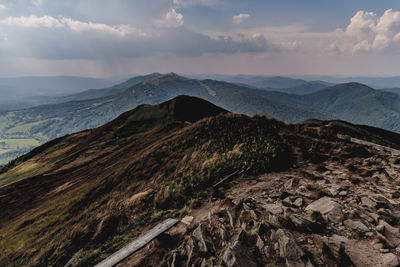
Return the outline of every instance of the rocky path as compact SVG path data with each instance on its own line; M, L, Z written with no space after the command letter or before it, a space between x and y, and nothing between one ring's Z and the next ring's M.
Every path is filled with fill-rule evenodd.
M338 145L330 151L330 158L321 163L313 163L306 160L297 162L297 166L289 171L265 174L253 179L245 180L221 191L224 195L213 198L201 207L194 210L186 217L167 232L172 242L167 248L161 241L153 242L127 260L122 262L117 266L203 266L247 267L260 266L356 266L392 267L400 266L400 163L397 156L389 150L378 150L372 146L366 146L365 153L351 154L345 146ZM160 247L168 251L161 259L156 257Z

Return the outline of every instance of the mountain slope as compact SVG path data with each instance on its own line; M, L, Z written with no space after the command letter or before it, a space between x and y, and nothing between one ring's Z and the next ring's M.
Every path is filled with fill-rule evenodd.
M313 117L325 119L330 118L294 102L286 102L290 97L282 94L283 101L277 97L271 98L267 93L228 83L211 80L202 81L184 78L175 74L160 75L154 74L147 76L142 76L114 88L85 92L68 98L75 99L104 95L104 97L79 101L73 101L39 106L28 109L4 113L0 113L0 141L7 143L4 147L3 158L0 156L3 163L21 153L21 148L31 148L31 142L41 143L69 133L99 126L113 119L120 114L143 103L152 104L163 102L178 95L185 94L203 98L225 108L239 113L254 114L261 113L289 121L298 121ZM10 146L10 140L20 140L19 148Z
M168 266L173 262L182 265L200 265L202 261L227 265L235 259L244 259L246 264L278 265L286 262L306 265L307 260L316 266L333 265L344 266L350 262L363 262L364 255L348 249L359 249L379 261L386 255L370 243L379 235L372 230L379 224L374 221L375 216L388 230L398 226L398 202L395 197L396 183L400 178L394 171L397 167L396 157L336 138L336 133L347 134L357 132L360 138L371 141L387 140L400 146L400 135L354 125L319 122L291 125L261 116L250 117L231 113L201 99L187 96L180 96L159 105L142 105L123 114L106 125L60 138L39 147L8 165L0 175L0 205L2 212L0 219L0 266L63 266L71 260L73 266L92 266L167 217L182 218L187 214L193 216L156 240L121 264L128 266ZM309 212L309 206L318 209L318 201L326 201L335 207L327 212ZM384 213L373 206L375 200L386 207ZM365 226L362 233L352 226L361 224ZM383 231L383 234L392 241L399 240ZM386 197L372 195L374 191L383 193ZM332 243L337 235L342 244ZM336 214L337 205L341 205L340 214ZM356 214L371 214L371 218ZM364 205L357 205L362 197Z
M250 175L285 167L291 163L289 147L282 143L276 129L281 123L261 117L253 118L228 113L224 110L202 100L190 97L178 97L168 102L155 106L142 105L99 128L60 138L42 146L7 167L8 171L1 175L0 202L2 213L0 220L0 234L1 264L14 264L62 265L82 247L87 253L84 260L91 265L121 243L127 235L137 235L141 227L168 215L174 216L204 189L225 175L236 171L243 175ZM102 246L98 255L94 252L102 242L112 242L113 246ZM215 117L200 119L215 114L221 114ZM39 233L43 234L41 238L34 238Z
M4 113L0 113L0 162L4 163L41 143L69 133L95 127L108 122L124 112L144 103L153 104L162 102L182 94L200 97L228 110L249 115L264 114L289 122L296 122L314 118L322 120L336 119L383 128L394 131L400 131L400 95L370 88L364 85L356 83L350 83L333 86L310 94L299 95L255 89L229 83L212 80L198 80L182 77L173 73L162 75L156 73L146 76L141 76L125 83L112 88L95 91L90 91L77 95L69 96L70 99L77 99L104 96L99 98L65 102L57 104L44 105L28 109Z
M369 125L395 131L400 131L400 96L396 94L379 90L375 90L362 84L356 83L348 83L331 87L308 95L302 96L301 100L303 104L321 111L330 114L335 118L355 123Z

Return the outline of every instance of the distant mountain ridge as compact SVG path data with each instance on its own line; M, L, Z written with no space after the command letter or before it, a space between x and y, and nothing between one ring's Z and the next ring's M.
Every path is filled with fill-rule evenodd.
M183 94L202 98L227 110L250 115L263 114L289 122L296 122L314 118L324 120L339 119L355 123L379 127L393 131L400 131L400 96L396 94L374 89L358 83L350 83L337 85L316 91L309 94L300 95L250 88L235 84L208 79L204 80L199 80L183 77L174 73L164 74L154 73L149 75L135 77L123 83L109 88L97 90L91 90L65 97L68 102L62 102L55 104L43 105L27 109L0 113L0 162L5 162L39 144L63 135L99 126L112 120L122 113L142 104L157 104ZM16 146L17 143L25 145ZM311 88L313 92L317 88Z
M156 105L140 105L99 127L60 137L42 145L0 168L0 266L94 266L165 219L172 218L182 221L170 231L159 236L151 243L119 264L125 266L200 266L206 260L214 266L222 262L226 266L240 258L251 266L283 266L288 262L294 266L310 266L313 262L321 266L338 266L369 265L371 257L364 257L372 251L378 266L388 266L383 259L387 252L376 246L376 227L385 223L380 239L400 241L396 231L400 221L397 184L400 180L398 156L376 149L377 145L367 146L352 143L350 136L387 146L400 147L400 135L371 127L355 125L341 121L311 121L295 124L288 124L266 116L257 115L253 117L232 113L205 100L187 95L181 95ZM146 89L179 79L186 82L193 81L170 74L146 82ZM366 216L354 216L355 210ZM335 235L339 242L330 242ZM346 137L338 138L338 132ZM375 233L369 237L366 231ZM370 89L361 87L360 92Z

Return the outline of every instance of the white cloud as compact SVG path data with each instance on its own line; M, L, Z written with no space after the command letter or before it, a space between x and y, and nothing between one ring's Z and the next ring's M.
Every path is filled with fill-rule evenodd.
M347 28L343 31L345 36L342 38L348 38L347 45L352 47L352 52L367 51L376 51L385 49L395 42L399 40L400 35L400 12L390 9L385 11L383 15L379 18L376 13L370 12L358 11L351 21Z
M247 19L251 16L248 14L238 14L240 15L233 16L232 19L234 24L241 24L245 18L246 19Z
M2 4L0 4L0 11L2 11L6 9L6 6Z
M0 20L0 23L3 24L25 28L34 28L41 27L50 28L59 27L63 27L63 24L57 19L53 17L49 16L37 17L36 15L32 15L28 17L23 16L19 17L8 17L2 20Z
M99 32L103 32L119 36L119 37L123 37L129 34L136 33L138 33L138 31L130 26L131 25L125 25L111 26L104 24L100 24L89 22L83 22L71 19L72 18L63 18L62 17L61 22L63 24L73 31L78 32L94 31Z
M0 21L1 25L2 24L24 28L37 28L41 27L50 28L67 28L75 32L101 32L123 37L130 34L140 35L144 36L147 34L134 28L129 25L113 25L101 24L89 22L83 22L69 18L59 17L61 18L56 18L49 16L37 17L36 15L32 15L28 17L23 16L19 17L8 17Z
M214 6L220 2L220 0L173 0L173 2L176 6L181 7L185 7L197 5L204 6Z
M167 12L165 16L161 20L157 20L156 23L157 26L162 27L179 27L184 25L183 15L181 13L177 13L175 9L172 8L171 10Z

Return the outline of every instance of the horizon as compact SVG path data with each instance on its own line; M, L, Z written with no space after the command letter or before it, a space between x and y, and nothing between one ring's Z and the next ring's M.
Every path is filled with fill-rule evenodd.
M0 4L0 71L3 77L38 76L75 76L100 78L157 72L163 73L171 71L188 75L207 73L218 73L222 75L302 76L380 77L400 76L400 2L392 0L374 1L357 0L350 2L343 0L328 3L315 0L300 3L294 0L276 1L256 1L198 0L153 0L151 6L139 1L117 0L76 0L68 2L41 0L4 0Z

